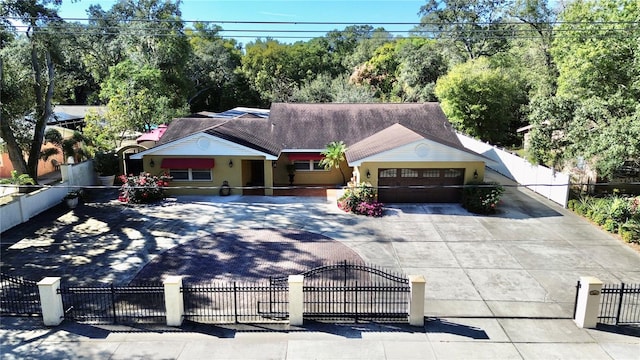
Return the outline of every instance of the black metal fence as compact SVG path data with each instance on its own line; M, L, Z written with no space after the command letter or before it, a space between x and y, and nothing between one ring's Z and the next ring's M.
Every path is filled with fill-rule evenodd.
M303 295L304 299L304 318L311 319L339 321L349 320L357 322L361 320L390 321L406 321L409 309L410 288L408 277L404 275L366 264L350 263L346 261L340 263L318 267L303 273L304 277ZM275 282L283 281L281 279L271 279Z
M281 322L288 318L288 287L284 284L274 285L267 283L217 283L209 285L184 285L181 290L183 294L184 306L184 318L195 322L206 323L258 323Z
M27 280L19 277L15 277L0 273L0 314L4 315L19 316L41 316L42 312L38 288L36 281Z
M126 286L86 287L62 287L57 292L61 294L66 319L88 323L107 323L111 324L130 323L164 323L166 314L164 299L164 288L162 284L142 284L144 285Z
M611 325L640 325L640 284L628 284L622 283L620 284L604 284L602 288L600 302L600 310L598 318L599 323Z

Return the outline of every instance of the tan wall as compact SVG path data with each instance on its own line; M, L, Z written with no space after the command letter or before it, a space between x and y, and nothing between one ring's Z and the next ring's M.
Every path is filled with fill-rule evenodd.
M294 185L338 185L343 183L342 176L340 170L333 168L328 171L295 171ZM273 169L274 179L274 183L276 186L281 185L289 185L289 180L286 166L291 162L284 156L278 159L276 168ZM342 162L341 167L345 177L345 182L349 181L352 175L352 169L348 166L346 162Z
M479 162L374 162L365 162L357 169L360 174L360 182L369 182L372 186L377 187L378 185L378 169L395 168L465 168L465 184L474 180L474 171L477 171L478 175L477 181L481 181L484 177L485 167L485 162L477 161ZM366 178L367 170L371 173L371 178Z

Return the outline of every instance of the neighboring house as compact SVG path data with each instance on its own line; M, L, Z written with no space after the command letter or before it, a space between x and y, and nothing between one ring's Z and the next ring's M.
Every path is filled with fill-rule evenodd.
M483 180L486 158L463 147L438 103L408 104L305 104L273 103L268 117L248 115L230 118L209 117L200 113L188 118L174 119L156 146L132 156L133 159L143 159L144 170L154 174L168 172L173 178L171 184L184 189L171 189L175 193L219 194L213 187L220 187L225 181L234 189L234 193L274 195L296 193L287 189L289 183L288 168L296 168L293 185L300 188L334 188L342 183L342 175L338 169L325 170L318 165L322 157L321 153L330 141L343 141L347 146L346 161L340 166L347 179L356 183L367 182L378 188L380 202L460 202L462 185L476 179Z
M41 177L60 170L59 166L64 163L62 151L59 147L59 154L49 157L46 161L41 159L40 158L38 165L38 176ZM4 151L0 155L0 178L7 178L11 177L11 173L14 169L13 165L10 160L8 152ZM67 138L73 136L73 131L59 126L47 126L45 130L54 129L58 131L62 134L63 138ZM41 148L43 151L48 148L55 148L56 145L49 143L44 143ZM0 148L3 148L3 141L0 139Z

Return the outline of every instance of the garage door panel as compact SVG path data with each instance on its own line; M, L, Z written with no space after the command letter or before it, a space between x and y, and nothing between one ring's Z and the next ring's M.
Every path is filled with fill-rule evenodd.
M462 190L458 185L464 184L464 169L457 169L443 168L439 169L427 168L396 168L394 169L379 169L378 180L379 185L378 196L380 201L390 203L396 202L400 203L445 202L461 202Z

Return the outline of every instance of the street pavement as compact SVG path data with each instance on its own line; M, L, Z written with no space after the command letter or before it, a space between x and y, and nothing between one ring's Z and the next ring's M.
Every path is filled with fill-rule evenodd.
M508 187L498 214L487 216L472 215L456 204L387 204L383 218L370 218L342 213L333 202L318 198L232 196L227 197L183 196L166 201L162 206L125 206L112 202L88 202L74 211L58 208L2 234L2 271L36 280L43 276L62 276L65 282L85 284L99 282L129 283L143 266L168 250L214 234L247 231L304 231L337 240L369 263L413 275L424 275L427 281L425 301L426 325L422 328L394 325L305 323L304 327L222 326L188 324L181 328L140 328L68 324L47 330L35 319L3 318L0 333L2 359L55 359L72 358L103 359L137 358L160 359L593 359L640 359L640 338L637 332L620 333L621 328L578 329L571 319L577 279L581 276L594 276L608 283L640 283L640 254L616 238L574 214L520 187ZM502 183L511 183L492 173Z

